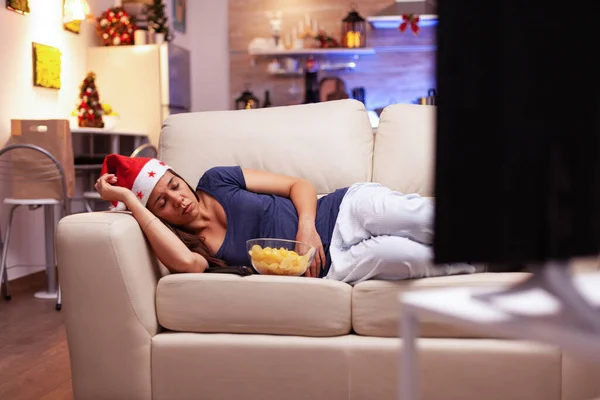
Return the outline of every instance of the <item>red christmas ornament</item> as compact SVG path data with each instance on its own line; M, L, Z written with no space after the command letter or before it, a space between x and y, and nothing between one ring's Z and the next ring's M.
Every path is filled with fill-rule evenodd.
M400 24L399 29L402 33L406 31L409 26L411 30L415 35L419 34L420 28L418 24L420 19L418 15L414 14L403 14L402 17L403 22Z

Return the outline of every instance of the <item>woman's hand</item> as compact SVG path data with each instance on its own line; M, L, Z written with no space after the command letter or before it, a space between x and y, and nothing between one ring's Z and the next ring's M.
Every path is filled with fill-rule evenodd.
M316 248L316 253L313 261L307 270L304 276L313 277L318 277L322 269L326 262L326 258L324 252L321 239L316 229L314 222L310 223L300 223L296 239L297 241L309 244Z
M129 189L122 187L113 185L117 183L117 177L113 174L104 174L97 180L94 186L96 190L100 195L103 200L111 202L122 202L126 204L128 199L133 193Z

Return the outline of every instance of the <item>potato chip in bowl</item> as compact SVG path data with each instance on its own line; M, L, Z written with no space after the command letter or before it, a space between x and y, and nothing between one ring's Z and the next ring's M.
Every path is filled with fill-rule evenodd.
M265 275L276 275L299 276L304 274L312 262L316 253L316 248L306 243L291 240L263 238L265 239L252 239L247 241L247 248L252 266L259 273Z

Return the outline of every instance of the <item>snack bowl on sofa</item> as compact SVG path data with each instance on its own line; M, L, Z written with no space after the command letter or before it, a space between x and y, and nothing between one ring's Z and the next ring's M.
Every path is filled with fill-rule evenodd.
M247 241L247 248L252 266L258 273L265 275L279 275L300 276L304 274L314 259L317 249L309 244L291 240L263 238L252 239Z

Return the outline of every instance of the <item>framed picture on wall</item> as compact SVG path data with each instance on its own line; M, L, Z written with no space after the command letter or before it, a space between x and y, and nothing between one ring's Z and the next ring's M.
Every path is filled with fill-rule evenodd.
M147 28L147 12L146 8L152 4L152 0L121 0L121 4L124 9L130 16L136 20L136 26L143 28Z
M27 15L30 11L29 2L28 0L6 0L6 8L10 10L18 13L23 15Z
M61 85L61 49L33 42L32 44L33 56L33 82L35 86L53 89L60 89Z
M173 24L174 29L179 32L184 33L186 32L186 26L187 0L172 0Z
M81 21L74 21L67 23L63 24L63 28L67 31L77 34L79 34L81 31Z

